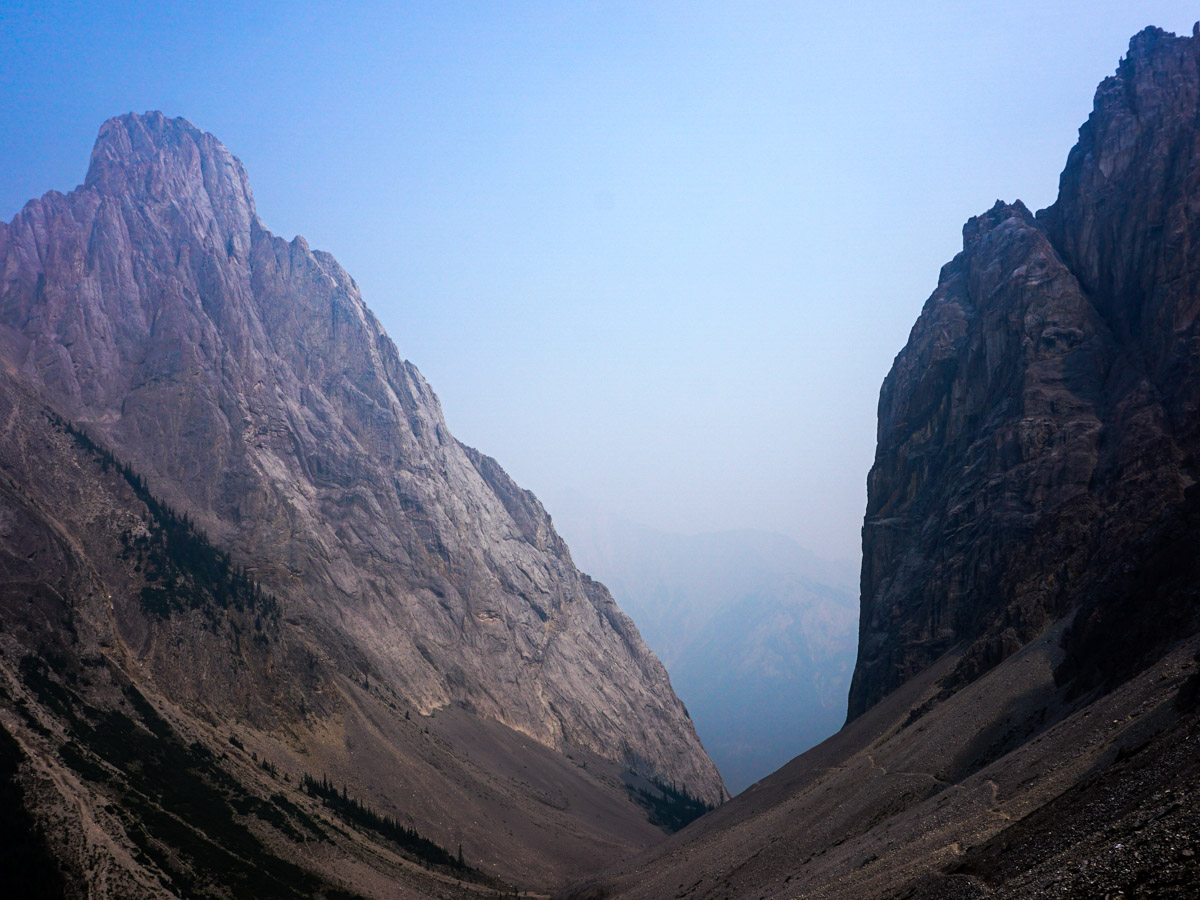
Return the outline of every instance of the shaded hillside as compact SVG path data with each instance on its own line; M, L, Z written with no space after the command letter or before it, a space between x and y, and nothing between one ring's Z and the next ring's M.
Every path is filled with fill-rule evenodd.
M1034 217L1021 203L1000 203L965 225L963 251L948 264L880 392L879 447L867 488L859 653L844 729L634 863L566 893L573 897L917 898L1194 896L1200 887L1200 768L1196 766L1200 539L1195 466L1200 427L1200 282L1192 250L1200 235L1200 24L1189 39L1150 28L1135 36L1114 77L1106 79L1066 166L1057 203Z
M8 376L0 373L0 641L0 725L13 741L5 758L13 764L19 808L5 807L14 821L30 820L46 840L71 896L310 896L474 896L471 887L498 877L544 886L653 842L664 835L624 787L628 769L578 747L565 756L503 726L454 707L424 716L388 686L362 675L347 678L308 629L274 610L272 598L142 486L141 477L58 416ZM305 777L329 779L354 802L344 809L304 790Z
M1188 642L1113 691L1082 707L1066 706L1052 670L1061 657L1061 629L1053 629L971 684L939 702L940 680L961 657L952 653L825 741L661 845L606 876L587 881L555 896L575 900L622 898L713 900L720 898L988 898L1138 896L1193 896L1199 881L1200 772L1195 766L1200 716L1179 706L1195 673L1196 641ZM929 711L916 720L913 713L928 704Z

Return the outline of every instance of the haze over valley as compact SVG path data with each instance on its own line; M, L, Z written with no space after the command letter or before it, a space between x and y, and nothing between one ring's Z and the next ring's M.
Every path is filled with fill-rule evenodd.
M579 501L561 506L553 521L569 542L575 563L604 582L637 624L642 635L667 668L674 688L687 706L704 746L719 768L730 791L735 794L839 729L845 720L845 701L854 664L857 636L857 564L821 560L783 535L751 531L685 535L663 532L600 513Z

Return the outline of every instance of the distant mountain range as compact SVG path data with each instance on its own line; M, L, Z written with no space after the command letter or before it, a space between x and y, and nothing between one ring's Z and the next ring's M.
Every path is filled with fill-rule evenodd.
M734 794L773 771L796 754L834 733L846 719L845 699L855 659L857 632L857 565L819 559L786 536L769 532L741 531L685 535L656 530L596 511L583 500L572 500L553 511L556 527L569 538L575 563L604 582L638 624L641 634L667 667L674 688L687 705L702 741Z

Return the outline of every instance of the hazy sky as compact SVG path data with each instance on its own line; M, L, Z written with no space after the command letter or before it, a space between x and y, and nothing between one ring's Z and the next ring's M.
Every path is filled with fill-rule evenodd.
M1149 23L1188 33L1200 7L1180 2L1099 2L877 3L518 3L64 3L0 1L0 219L8 220L28 198L80 183L99 123L120 112L160 109L214 133L246 164L265 226L332 252L351 273L401 351L434 385L454 434L496 458L553 513L556 499L579 493L626 517L676 532L756 527L782 531L826 556L857 555L879 386L944 264L960 249L962 223L1000 198L1047 206L1098 81L1112 73L1132 34Z

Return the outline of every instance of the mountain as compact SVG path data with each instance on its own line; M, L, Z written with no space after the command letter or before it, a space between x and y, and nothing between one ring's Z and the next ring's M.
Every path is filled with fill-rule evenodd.
M868 480L858 657L843 730L641 858L569 892L576 897L1047 897L1194 896L1200 883L1200 766L1195 749L1200 738L1200 527L1197 452L1200 447L1200 162L1200 23L1189 38L1149 28L1134 37L1114 76L1104 80L1063 173L1056 203L1034 216L1020 203L999 203L964 226L962 251L946 267L881 390L877 455Z
M1002 660L1063 615L1080 609L1067 638L1063 677L1075 677L1080 691L1128 677L1197 625L1194 572L1178 558L1191 542L1196 456L1200 449L1197 262L1191 258L1191 206L1200 169L1195 116L1199 94L1195 45L1151 28L1135 38L1117 74L1099 87L1095 108L1066 164L1057 202L1035 218L1020 204L1001 204L966 225L963 253L949 264L882 388L876 461L870 474L864 535L863 608L859 656L849 702L853 717L955 646L968 648L945 687L968 682Z
M536 497L514 484L495 461L452 438L432 390L381 329L352 280L328 254L274 236L258 221L245 170L217 140L182 120L151 113L113 118L102 127L83 186L32 201L0 231L0 400L6 412L0 467L6 474L3 726L14 742L18 780L44 833L86 835L54 849L72 885L106 883L111 894L247 892L246 884L180 886L207 866L196 848L212 841L240 856L219 834L245 828L282 860L358 894L394 897L410 866L380 876L376 848L323 823L306 832L302 822L356 800L453 852L461 845L483 873L540 888L657 840L653 806L677 795L707 806L725 799L725 788L660 664L603 586L579 572ZM172 806L168 782L148 782L103 737L113 729L127 729L195 775L197 797ZM136 838L150 812L184 836L158 855ZM305 775L341 786L341 800L298 790ZM336 846L315 855L309 844L318 830ZM209 803L215 820L188 812Z
M570 538L574 559L602 580L639 624L643 637L668 668L674 689L686 703L706 748L734 794L836 731L844 721L846 692L854 663L856 610L850 568L819 559L785 536L768 532L739 531L686 535L665 532L599 513L578 502L555 508L555 526Z

